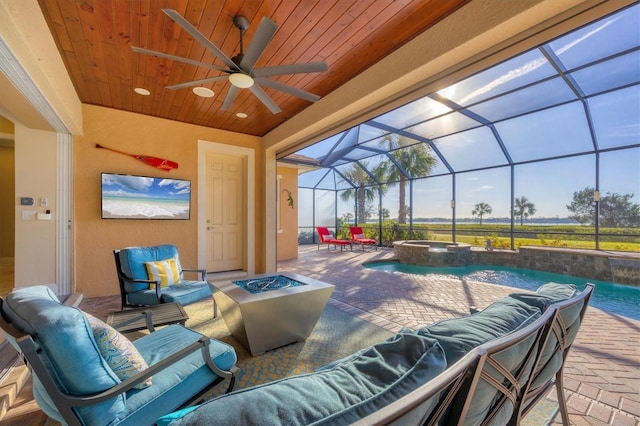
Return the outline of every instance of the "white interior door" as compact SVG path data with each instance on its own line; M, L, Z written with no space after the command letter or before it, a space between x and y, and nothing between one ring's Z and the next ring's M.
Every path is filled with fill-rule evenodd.
M207 272L218 272L240 270L245 268L245 250L244 243L246 216L245 199L246 195L244 178L245 174L243 158L238 156L208 153L206 159L206 204L206 253L207 259L206 266Z

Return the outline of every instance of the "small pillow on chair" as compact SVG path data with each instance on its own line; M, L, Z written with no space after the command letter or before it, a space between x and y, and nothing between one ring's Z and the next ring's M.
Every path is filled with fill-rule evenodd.
M324 239L327 240L331 240L335 239L334 235L332 234L334 233L329 232L325 237Z
M100 354L120 380L124 381L147 369L148 365L132 342L112 327L92 315L85 313L92 330L93 335L99 350ZM135 386L134 389L143 389L152 385L152 381L151 377Z
M166 287L170 285L178 284L180 281L180 276L181 268L179 262L175 257L161 261L145 262L149 279L151 280L160 281L162 287ZM150 288L155 288L154 284L151 284Z
M365 239L365 235L363 234L355 234L354 233L353 238L357 240L358 239Z

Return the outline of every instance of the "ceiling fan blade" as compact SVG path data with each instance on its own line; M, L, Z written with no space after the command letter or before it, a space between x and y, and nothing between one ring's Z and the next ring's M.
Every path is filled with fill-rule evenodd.
M175 10L166 8L161 10L166 14L191 35L210 51L231 69L240 71L239 67L208 39Z
M265 78L256 78L255 81L261 85L284 92L288 93L294 96L307 100L311 102L315 102L319 100L320 96L314 94L301 89L296 88L276 81Z
M265 92L258 86L255 84L248 89L274 114L277 114L281 112L281 110Z
M193 65L200 67L204 67L212 69L223 72L230 72L229 70L224 68L209 64L193 60L164 53L143 48L132 46L132 51L145 54L169 59Z
M175 90L188 87L197 86L208 83L228 78L228 76L219 76L202 79L178 84L169 86L166 86L166 89Z
M240 64L241 68L249 74L253 68L266 47L276 32L278 27L276 23L266 17L263 17L257 30Z
M226 111L227 110L231 107L240 89L235 86L231 85L228 86L230 86L222 106L221 109Z
M254 77L264 77L278 75L285 75L307 73L321 72L329 70L326 62L315 62L311 63L302 63L267 67L255 69L253 72Z

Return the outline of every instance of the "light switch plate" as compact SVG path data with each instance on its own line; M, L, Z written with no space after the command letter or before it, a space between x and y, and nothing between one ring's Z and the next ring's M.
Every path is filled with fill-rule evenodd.
M36 217L36 211L30 210L23 210L22 213L22 219L25 220L34 220Z

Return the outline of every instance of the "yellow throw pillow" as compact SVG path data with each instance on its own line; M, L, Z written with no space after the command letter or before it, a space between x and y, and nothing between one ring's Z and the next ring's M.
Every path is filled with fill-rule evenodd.
M153 280L160 281L162 287L166 287L170 285L178 284L180 281L180 266L176 258L171 258L166 260L151 262L145 262L148 274L148 279ZM151 288L156 288L152 283Z
M103 358L120 380L124 381L147 369L148 365L132 342L112 327L92 315L85 313L91 327L93 335L99 350ZM152 384L152 377L135 386L134 389L144 389Z

